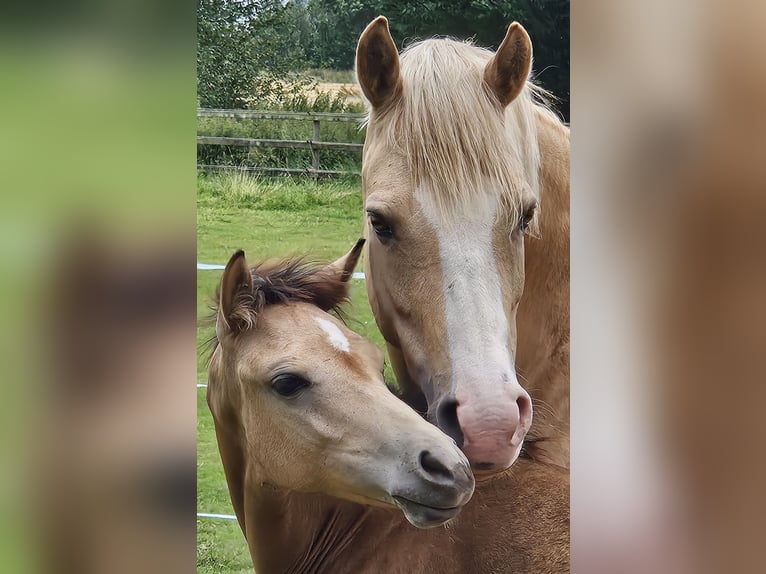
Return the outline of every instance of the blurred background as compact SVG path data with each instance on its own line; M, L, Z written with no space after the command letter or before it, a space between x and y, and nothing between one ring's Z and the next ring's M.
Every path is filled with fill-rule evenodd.
M764 533L764 400L766 333L766 178L764 30L766 7L758 2L580 2L572 7L572 323L572 570L578 572L762 572Z
M192 385L196 375L195 304L195 23L192 5L116 1L4 4L0 23L0 244L3 376L0 421L0 570L7 572L189 572L195 569L195 397Z
M280 205L320 205L326 225L356 209L354 184L337 178L304 195L289 178L248 191L197 172L199 162L305 170L314 167L314 154L230 159L220 148L210 160L195 136L278 139L270 133L207 131L196 107L356 114L351 94L332 104L344 87L315 101L286 92L258 95L273 61L279 77L305 76L306 86L346 83L356 33L378 12L388 15L398 45L432 34L475 35L477 43L492 47L502 36L507 10L530 30L535 46L537 78L559 98L559 110L572 125L572 568L574 572L761 572L765 510L764 352L766 345L766 155L764 7L755 1L584 1L571 6L572 94L555 83L564 75L562 12L546 2L384 3L271 3L275 18L295 18L288 44L274 29L235 30L244 57L244 92L235 77L220 98L196 68L225 70L204 41L206 10L223 10L214 21L227 24L226 8L249 3L198 3L196 17L190 4L111 2L10 5L0 20L0 174L0 253L5 375L1 389L0 562L3 571L122 572L188 572L194 570L198 552L195 523L195 445L200 392L190 386L198 361L196 315L201 293L216 280L192 276L196 231L210 264L240 245L236 236L204 235L208 213L223 213L217 229L224 232L233 213L280 212ZM337 150L322 150L317 170L355 171ZM322 141L358 144L353 131L321 124ZM341 228L330 242L315 246L318 257L329 257L353 230ZM248 38L272 42L271 60L258 60ZM313 119L302 133L279 138L313 138ZM465 28L464 13L487 25ZM250 234L246 247L257 254L258 234ZM298 226L313 215L293 209ZM244 216L232 228L238 233L250 221Z

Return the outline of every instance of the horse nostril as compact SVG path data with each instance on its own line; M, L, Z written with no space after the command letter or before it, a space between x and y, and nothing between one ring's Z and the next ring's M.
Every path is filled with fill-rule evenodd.
M458 403L456 399L448 396L440 401L436 411L436 421L439 428L454 440L459 448L463 448L464 438L463 433L459 423L457 411Z
M454 478L452 472L435 456L428 451L422 451L420 454L419 461L421 468L429 475L435 478L441 478L451 480Z
M530 399L528 395L525 393L517 399L517 404L519 412L519 419L520 425L524 426L528 429L530 422L531 424L532 413L533 407Z

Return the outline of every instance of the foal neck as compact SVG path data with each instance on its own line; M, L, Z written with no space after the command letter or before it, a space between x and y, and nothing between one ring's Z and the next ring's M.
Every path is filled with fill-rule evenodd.
M325 495L300 493L260 486L246 500L247 537L256 572L278 572L288 574L306 574L324 572L366 572L369 568L369 562L378 554L380 541L401 521L397 520L396 511L376 508L337 499ZM375 529L374 534L370 530L372 523Z

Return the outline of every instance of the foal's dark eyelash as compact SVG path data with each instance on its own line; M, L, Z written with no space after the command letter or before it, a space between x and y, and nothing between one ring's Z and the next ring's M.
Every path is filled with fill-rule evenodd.
M289 398L297 395L302 390L312 385L308 380L298 375L292 374L283 374L275 377L272 381L271 386L274 391L281 396Z

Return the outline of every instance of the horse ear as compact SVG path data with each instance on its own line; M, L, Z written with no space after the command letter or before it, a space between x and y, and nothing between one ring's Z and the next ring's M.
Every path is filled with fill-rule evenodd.
M349 252L328 266L327 271L331 273L337 280L346 283L350 280L361 255L364 244L366 240L364 238L360 238Z
M519 94L525 85L530 72L532 60L532 46L530 38L525 29L517 22L513 22L509 27L505 37L496 53L486 65L484 73L484 80L499 102L504 107L511 103Z
M238 321L231 321L237 314L240 295L251 295L253 287L252 277L246 261L244 251L239 250L232 255L228 262L223 273L219 295L219 313L229 329L237 328Z
M358 43L356 55L356 72L359 83L366 97L374 108L379 108L389 103L400 94L402 87L400 72L398 52L390 33L387 18L380 16L368 25L361 35Z

